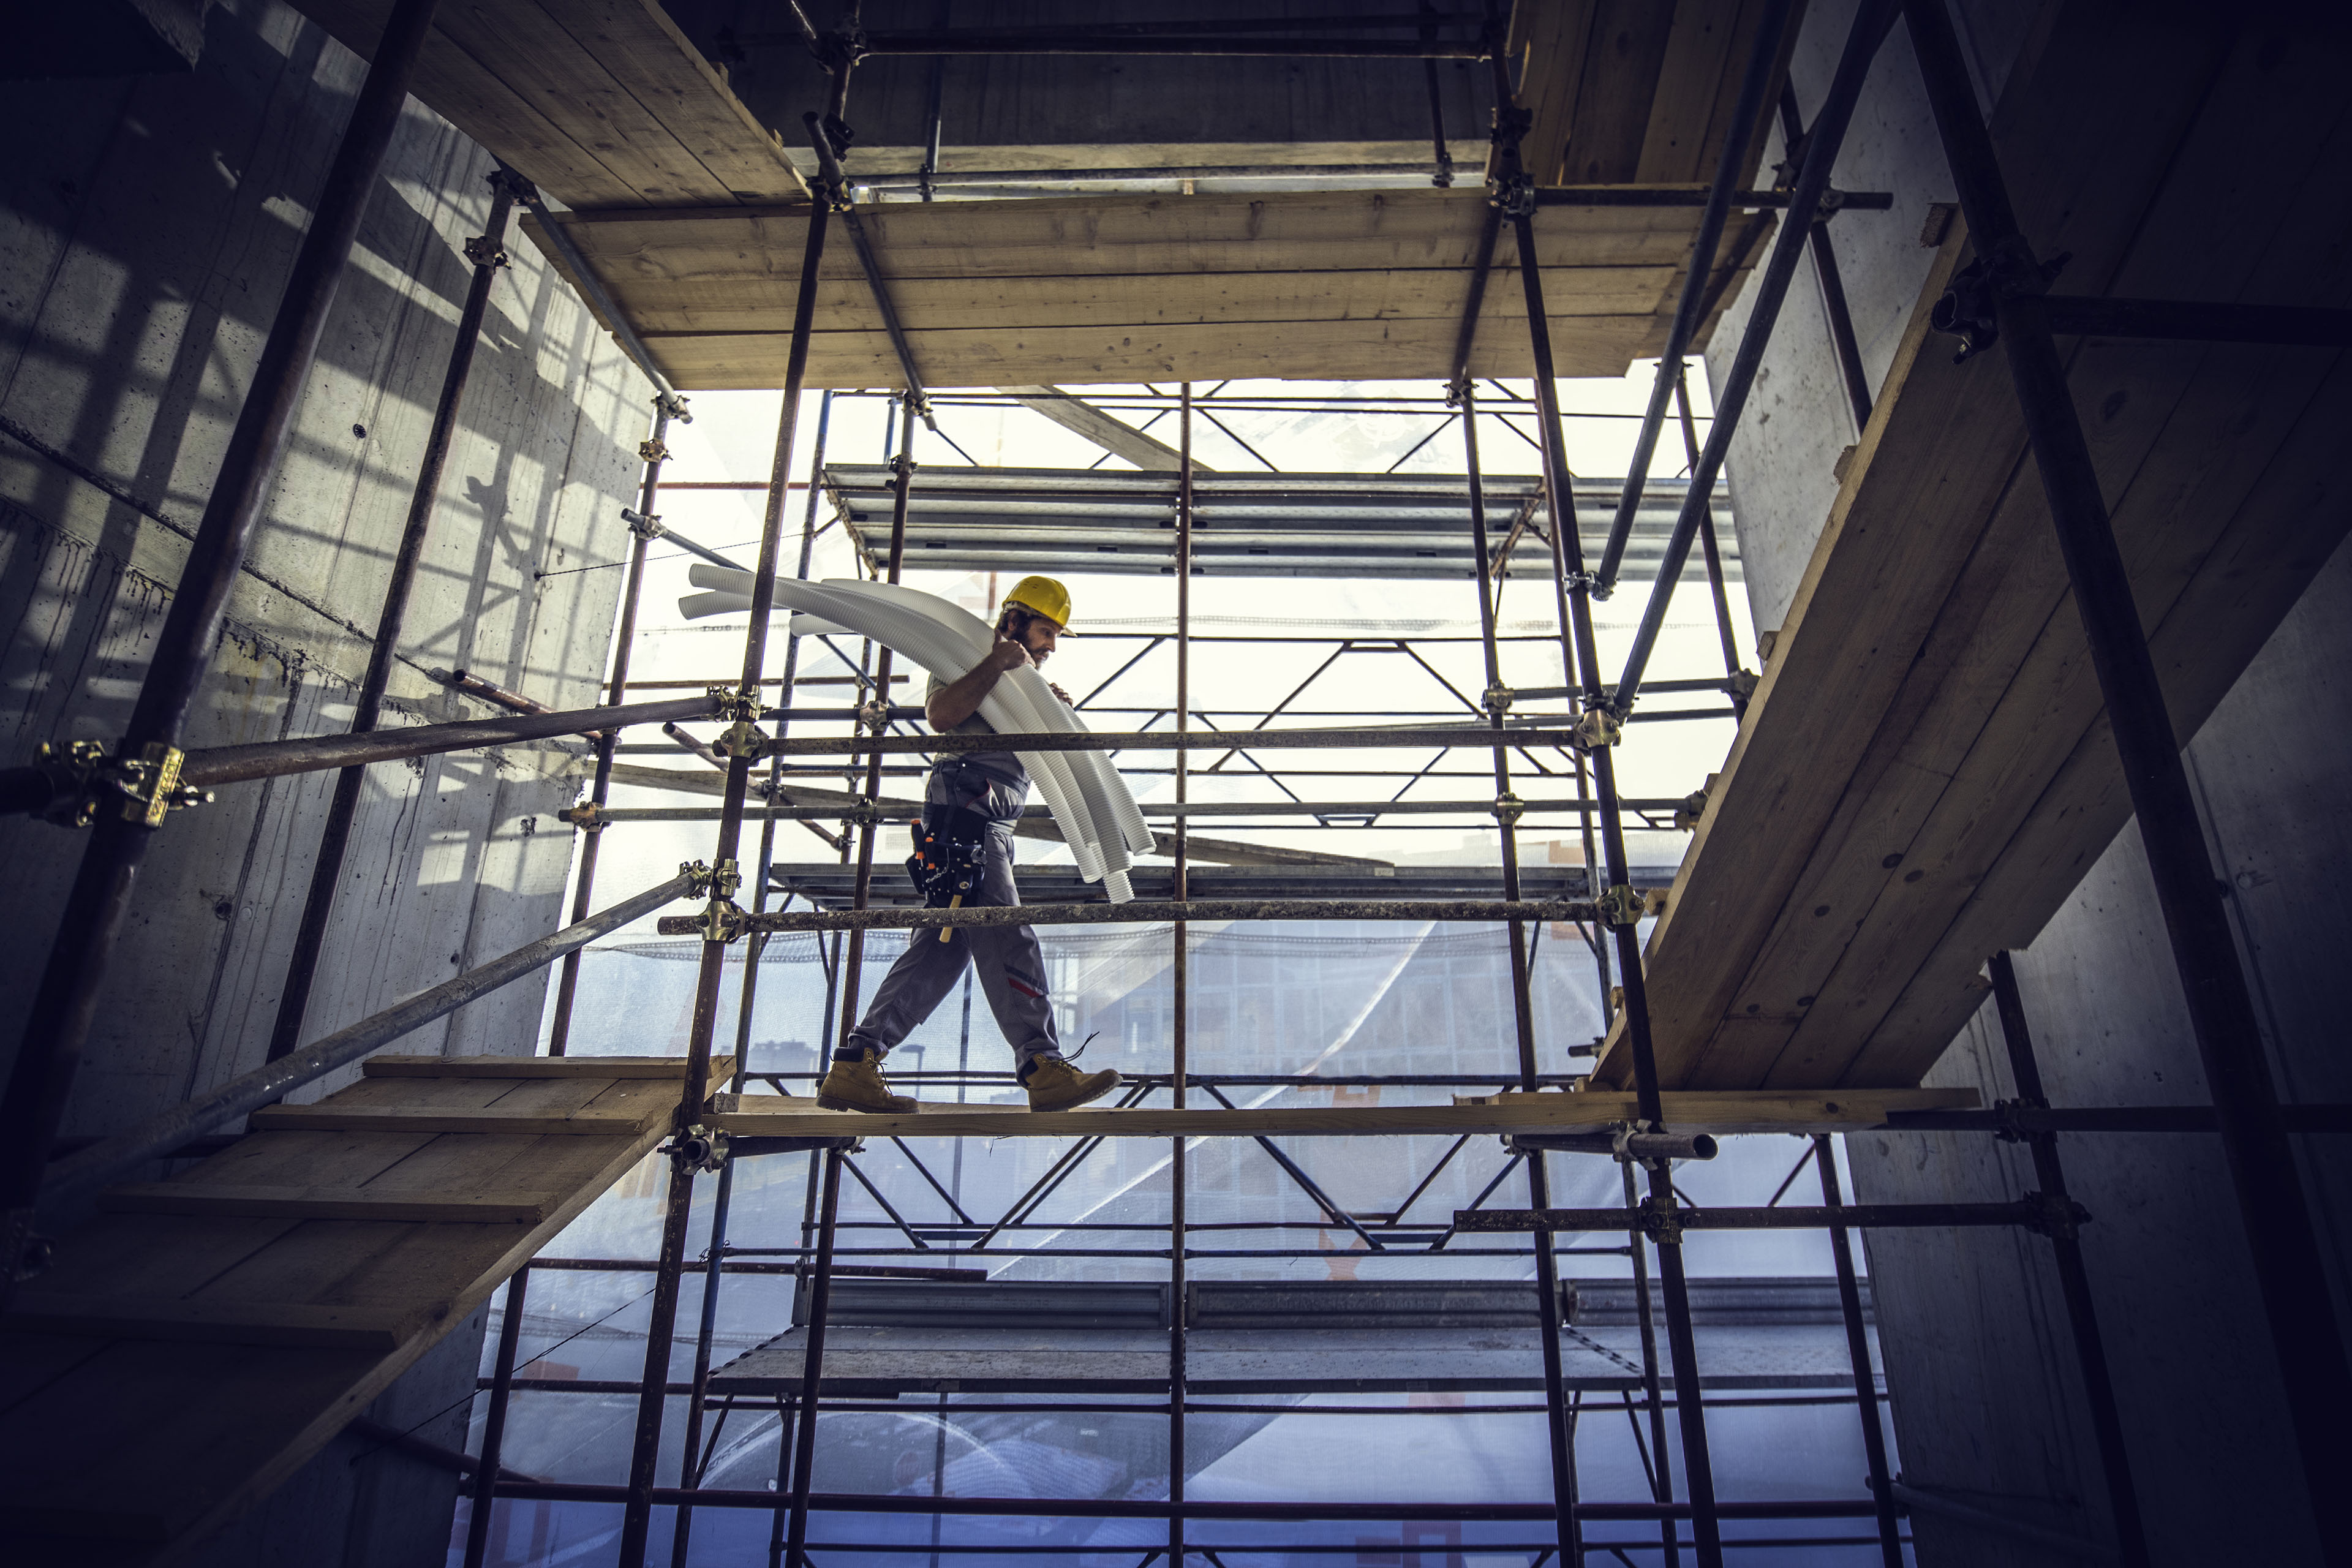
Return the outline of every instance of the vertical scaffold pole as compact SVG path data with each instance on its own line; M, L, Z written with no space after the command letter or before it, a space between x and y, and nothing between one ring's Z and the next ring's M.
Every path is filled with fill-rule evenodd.
M1171 1568L1182 1568L1186 1555L1181 1506L1185 1496L1187 1340L1187 1175L1185 1138L1181 1133L1171 1139L1171 1194L1170 1386L1168 1561ZM1187 380L1181 387L1176 551L1176 727L1180 735L1189 731L1190 584L1192 517L1192 384ZM1189 1057L1189 964L1187 923L1173 921L1171 966L1173 1044L1171 1087L1173 1106L1181 1110L1187 1105ZM1173 825L1172 899L1180 904L1188 899L1187 816L1180 810ZM1174 754L1174 792L1180 805L1188 800L1189 752L1180 748Z
M1465 374L1449 389L1449 399L1461 408L1475 563L1474 580L1477 594L1486 687L1483 699L1496 736L1492 754L1504 899L1516 903L1522 896L1516 829L1521 805L1512 788L1503 722L1509 699L1502 679L1493 598L1488 590L1489 542L1477 437L1475 385ZM1555 1504L1558 1548L1562 1563L1581 1562L1580 1528L1576 1513L1577 1484L1573 1427L1567 1411L1559 1331L1561 1318L1557 1265L1550 1231L1537 1230L1534 1239L1548 1434ZM1518 1073L1523 1092L1537 1089L1538 1073L1526 924L1516 920L1508 923L1511 986ZM1526 1161L1531 1206L1540 1210L1549 1205L1546 1156L1538 1151Z
M718 1308L731 1206L733 1162L722 1165L713 1200L711 1228L680 1468L680 1489L690 1492L701 1485L701 1433L711 1369ZM729 1091L740 1094L748 1070L759 969L768 935L755 931L746 940L744 971L740 988L734 1057L736 1064ZM796 576L805 582L812 566L817 507L833 398L830 390L821 399ZM762 815L759 858L751 885L751 910L764 910L777 823L776 796L783 758L779 753L769 764L768 810ZM671 1561L680 1565L688 1562L694 1510L690 1500L682 1500L677 1508ZM790 709L794 689L799 638L787 633L779 708ZM787 732L789 721L779 717L776 729L780 739Z
M1655 1458L1653 1468L1653 1500L1662 1504L1673 1502L1674 1487L1658 1363L1654 1315L1651 1297L1647 1258L1637 1234L1629 1248L1635 1299L1645 1403L1651 1429L1651 1447ZM1666 1568L1679 1568L1680 1540L1677 1522L1669 1515L1660 1520L1661 1545ZM1639 1211L1639 1198L1631 1161L1620 1164L1625 1206L1630 1213Z
M504 247L513 204L527 187L502 166L488 178L493 195L483 235L464 247L474 270L451 345L439 397L421 458L402 536L397 543L369 661L355 698L351 732L364 733L376 729L446 468L458 429L458 417L496 273L508 263ZM267 1059L275 1061L297 1050L367 772L364 764L340 769L323 826L267 1052Z
M27 1013L0 1106L0 1306L12 1299L33 1245L35 1201L101 997L106 970L129 918L140 868L168 806L189 714L221 634L247 547L268 505L360 224L406 100L407 88L430 28L436 0L402 0L391 10L280 300L153 651L117 756L143 765L150 800L125 798L98 814Z
M614 706L625 702L649 545L654 535L649 527L634 527L631 554L617 621L606 701ZM672 392L656 392L652 433L639 449L644 464L637 512L644 519L655 516L660 476L667 455L666 434L670 421L691 422L683 399ZM577 951L565 954L559 968L547 1055L565 1056L583 953ZM593 893L604 825L593 818L583 826L572 905L572 924L586 919ZM595 768L589 794L589 805L601 809L608 799L619 731L607 731L598 740Z
M1721 560L1714 513L1710 503L1706 508L1699 532L1727 679L1732 684L1728 694L1736 713L1744 718L1748 698L1736 681L1741 671L1733 621ZM1685 445L1689 473L1695 476L1698 468L1700 451L1686 384L1686 375L1677 377L1675 392L1677 416Z
M530 1269L528 1263L512 1274L508 1283L478 1467L472 1481L467 1534L464 1558L465 1568L484 1568L495 1501L496 1480L501 1466L503 1439L517 1360Z
M681 1160L672 1165L657 1267L618 1560L622 1568L640 1568L646 1558L678 1296L696 1172ZM811 205L783 398L756 566L739 700L753 701L761 689L799 406L805 375L830 205L822 196ZM709 931L702 947L677 1128L681 1134L698 1117L709 1091L709 1075L727 942ZM712 914L727 900L722 883L734 872L753 758L748 746L730 758L713 863Z
M1870 1480L1874 1502L1883 1560L1886 1568L1903 1568L1904 1561L1873 1363L1860 1301L1859 1284L1847 1226L1833 1225L1829 1229ZM1812 1141L1825 1206L1833 1210L1843 1205L1832 1141L1827 1134L1815 1134Z
M2021 229L1943 0L1911 0L1906 7L1916 56L1980 270L1992 295L1999 335L2073 589L2185 995L2297 1441L2316 1533L2328 1562L2352 1564L2352 1513L2324 1500L2352 1469L2352 1433L2343 1416L2352 1399L2352 1375L2301 1176L2286 1131L2251 994L2158 678L2041 293L2047 283Z
M2126 1568L2143 1568L2149 1561L2148 1548L2129 1462L2127 1446L2079 1239L2071 1227L2053 1227L2051 1240L2070 1322L2118 1542L2118 1555ZM2010 952L1995 952L1988 964L2016 1094L2021 1106L2041 1110L2049 1106ZM2027 1137L2042 1194L2056 1212L2068 1212L2069 1196L2053 1132L2041 1130Z

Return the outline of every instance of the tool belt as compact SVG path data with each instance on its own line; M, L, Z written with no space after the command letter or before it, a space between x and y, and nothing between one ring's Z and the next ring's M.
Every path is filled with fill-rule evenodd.
M909 877L929 908L958 908L979 889L984 876L992 826L991 819L967 808L941 804L926 804L922 817L911 823L913 854L906 863ZM951 941L951 930L941 930L940 941Z

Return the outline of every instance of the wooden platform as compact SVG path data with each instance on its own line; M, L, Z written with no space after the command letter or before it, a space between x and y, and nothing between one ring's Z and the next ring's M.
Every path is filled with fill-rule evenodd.
M807 1138L842 1136L1120 1137L1460 1135L1604 1127L1636 1115L1632 1094L1545 1092L1420 1106L1290 1106L1244 1110L1150 1108L1030 1112L1016 1106L923 1105L914 1114L879 1115L824 1110L808 1101L743 1100L746 1109L715 1114L709 1122L737 1135ZM1972 1108L1979 1102L1975 1090L1909 1089L1837 1096L1774 1093L1675 1094L1665 1097L1664 1120L1677 1131L1718 1132L1842 1132L1883 1126L1894 1111ZM765 1109L765 1103L793 1105L790 1110Z
M1685 1090L1812 1089L1916 1084L1982 1001L1986 956L2030 943L2127 821L2130 806L2000 351L1954 366L1955 342L1927 331L1927 310L1968 250L1956 235L1938 258L1649 949L1649 992L1662 1082ZM2341 33L2282 54L2184 11L2151 17L2080 3L2065 6L2014 75L1993 125L2023 229L2041 256L2072 252L2056 292L2305 305L2339 304L2352 268L2340 239L2352 199L2340 174L2352 130L2335 86L2351 62ZM2352 370L2334 350L2062 340L2074 389L2179 734L2193 736L2352 525L2341 448L2352 411ZM1603 1083L1631 1080L1621 1031L1600 1067Z
M170 1182L123 1184L104 1195L104 1215L59 1239L57 1259L0 1321L0 1535L28 1552L17 1560L131 1564L162 1557L208 1534L282 1483L425 1352L667 1133L684 1063L655 1058L468 1059L376 1057L361 1082L313 1106L257 1112L254 1133Z
M641 208L806 200L806 187L772 132L760 124L728 89L724 71L702 58L656 0L469 0L440 5L411 86L411 93L566 206ZM293 0L297 7L363 58L373 58L391 0Z
M1399 379L1447 377L1487 200L1480 189L1424 189L1224 195L1117 195L877 205L860 209L919 366L929 385L946 387L1255 377ZM557 217L668 376L684 390L782 385L807 224L804 205L580 212ZM1663 344L1701 216L1697 207L1545 207L1535 219L1559 374L1613 377ZM806 384L836 387L895 384L898 365L852 247L837 236L824 259ZM1514 243L1505 235L1471 366L1481 376L1526 376L1532 368ZM1717 258L1718 290L1701 339L1762 248L1761 234L1732 224Z

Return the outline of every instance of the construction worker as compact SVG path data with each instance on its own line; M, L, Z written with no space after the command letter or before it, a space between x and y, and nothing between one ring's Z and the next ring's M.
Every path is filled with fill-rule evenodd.
M1080 1072L1060 1052L1039 942L1031 926L954 928L946 942L929 931L917 931L881 983L868 1009L834 1057L816 1097L824 1108L877 1113L913 1111L915 1100L891 1092L881 1070L884 1058L951 992L968 963L976 963L987 1003L1015 1055L1017 1075L1034 1111L1072 1110L1107 1094L1121 1081L1117 1070ZM924 822L917 827L917 868L961 865L961 903L974 907L1011 907L1020 902L1014 880L1012 828L1028 797L1029 778L1018 757L1010 752L976 752L936 756L926 787ZM990 654L952 682L932 677L926 693L926 718L939 733L994 733L977 710L1003 673L1025 665L1043 666L1069 621L1070 595L1061 582L1033 574L1005 594Z

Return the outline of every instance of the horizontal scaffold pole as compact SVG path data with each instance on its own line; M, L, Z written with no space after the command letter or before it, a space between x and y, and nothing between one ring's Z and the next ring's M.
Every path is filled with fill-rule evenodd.
M1085 732L796 737L770 742L762 750L763 756L1025 752L1264 750L1422 748L1463 746L1491 749L1497 732L1486 725L1274 729L1234 731ZM1564 728L1501 731L1507 743L1517 746L1569 747L1576 742L1573 731Z
M1727 1208L1677 1207L1667 1211L1647 1202L1641 1207L1464 1210L1454 1213L1454 1227L1462 1232L1505 1233L1540 1230L1573 1232L1618 1231L1831 1229L1834 1228L1930 1228L2019 1226L2032 1229L2080 1223L2086 1215L2071 1205L2059 1213L2035 1196L2019 1202Z
M856 1135L869 1137L1129 1137L1459 1135L1555 1131L1612 1127L1639 1115L1632 1092L1511 1092L1448 1103L1377 1106L1296 1103L1242 1109L1181 1109L1149 1106L1039 1113L1014 1104L923 1103L913 1112L886 1115L823 1110L803 1099L748 1096L709 1120L733 1136L798 1137ZM1882 1127L1900 1110L1972 1104L1974 1090L1926 1089L1858 1091L1665 1091L1664 1119L1676 1131L1717 1134L1850 1131ZM1591 1211L1614 1217L1610 1225L1584 1228L1627 1228L1625 1210Z
M190 752L181 770L184 783L204 786L559 737L587 730L608 730L640 724L713 717L717 710L713 699L704 695L663 701L497 718L356 734L341 734Z
M1213 900L1060 903L950 909L896 907L808 911L743 911L738 917L742 930L769 932L1097 924L1143 924L1268 920L1381 921L1448 922L1558 921L1588 923L1597 918L1596 906L1589 900ZM660 934L672 936L702 934L705 916L666 916L657 923Z
M1288 817L1494 815L1494 802L1483 800L1446 801L1247 802L1139 802L1139 808L1148 818ZM893 810L891 802L877 802L873 808L852 805L816 804L795 797L807 793L785 785L782 800L770 806L771 814L782 817L862 820L869 809ZM593 819L600 823L716 821L717 807L600 808ZM1525 801L1518 807L1524 814L1565 813L1586 815L1598 809L1598 802L1563 799ZM1621 809L1633 812L1671 812L1685 807L1685 798L1620 799ZM1031 805L1022 812L1022 820L1050 820L1050 808ZM905 816L919 812L919 803L905 802Z
M43 1211L57 1212L101 1185L236 1118L261 1107L540 969L688 893L692 880L683 874L581 921L478 967L210 1090L200 1097L52 1164L40 1193Z

